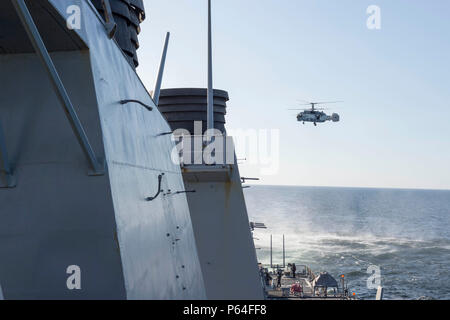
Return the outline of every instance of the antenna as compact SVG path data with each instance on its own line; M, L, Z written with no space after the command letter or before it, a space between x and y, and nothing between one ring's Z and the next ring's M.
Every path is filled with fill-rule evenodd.
M285 261L285 236L283 233L283 268L287 267L286 266Z
M270 262L271 268L273 268L273 264L272 253L272 235L270 235Z
M153 99L156 106L160 105L159 104L159 101L162 82L164 71L167 53L169 41L170 39L170 32L167 32L165 40L165 42L162 54L161 61L155 85L155 87L153 95Z
M207 101L207 130L214 129L214 101L213 82L212 59L212 34L211 11L211 0L208 0L208 78Z

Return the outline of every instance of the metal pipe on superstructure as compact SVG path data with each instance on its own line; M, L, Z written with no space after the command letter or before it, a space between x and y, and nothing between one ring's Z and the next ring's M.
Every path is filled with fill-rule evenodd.
M111 7L109 0L102 0L102 5L105 12L105 23L106 21L105 27L107 31L108 35L108 36L111 40L114 36L117 30L117 24L115 23Z
M160 64L158 73L153 94L153 99L156 106L160 105L159 104L159 101L162 83L164 73L165 65L167 54L168 46L170 38L170 32L167 32L166 36Z
M93 172L92 175L105 175L105 166L103 162L98 160L94 152L84 129L75 110L68 94L62 82L58 72L38 30L38 29L24 0L13 0L12 2L33 47L48 75L57 97L59 101L62 105L67 118L84 153L88 160Z
M211 19L212 21L211 6L211 0L208 0L208 79L207 102L207 130L214 129L214 102L213 81L212 58L212 26Z

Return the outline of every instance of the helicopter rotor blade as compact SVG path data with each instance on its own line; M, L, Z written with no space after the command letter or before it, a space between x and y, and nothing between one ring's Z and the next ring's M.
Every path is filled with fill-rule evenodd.
M341 103L344 101L331 101L329 102L313 102L305 104L299 104L302 105L319 105L328 104Z
M286 110L293 111L310 111L313 109L309 108L311 109L288 109ZM314 110L330 110L330 108L314 108Z
M330 101L328 102L316 102L313 104L330 104L339 103L343 103L343 101Z

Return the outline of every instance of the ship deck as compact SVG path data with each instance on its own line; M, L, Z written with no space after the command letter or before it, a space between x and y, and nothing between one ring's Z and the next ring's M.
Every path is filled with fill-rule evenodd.
M272 286L265 286L265 290L267 299L272 300L349 300L350 298L342 295L342 293L330 294L329 292L327 296L321 293L316 292L315 296L313 290L310 280L306 277L296 276L298 277L294 278L288 275L283 275L281 281L281 287L277 288ZM303 289L303 294L291 292L291 286L297 282L297 280ZM273 282L276 286L276 274L271 274Z

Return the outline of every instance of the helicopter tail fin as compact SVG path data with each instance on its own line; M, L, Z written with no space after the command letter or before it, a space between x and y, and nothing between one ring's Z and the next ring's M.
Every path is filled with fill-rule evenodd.
M335 113L333 113L331 117L331 120L334 122L338 122L340 121L340 117L339 114Z

